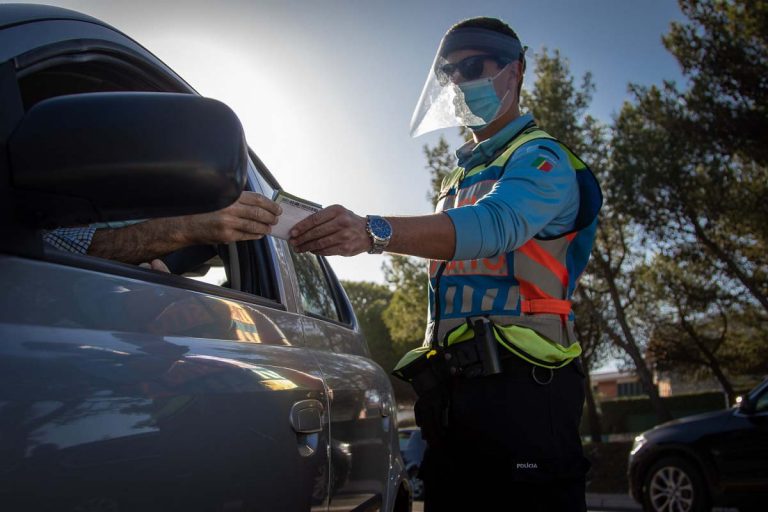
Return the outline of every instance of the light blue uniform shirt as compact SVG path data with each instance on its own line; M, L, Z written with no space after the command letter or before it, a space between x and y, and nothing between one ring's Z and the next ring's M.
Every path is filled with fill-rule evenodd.
M535 236L552 237L565 233L573 229L579 207L579 190L574 170L561 146L551 139L532 140L518 148L507 162L502 175L490 192L475 203L445 211L453 223L456 235L456 245L453 260L467 260L492 257L518 248ZM470 143L457 150L458 165L469 171L477 166L488 162L491 157L510 142L511 138L534 120L530 113L518 118L490 138L476 145ZM538 168L542 158L549 163L547 171Z

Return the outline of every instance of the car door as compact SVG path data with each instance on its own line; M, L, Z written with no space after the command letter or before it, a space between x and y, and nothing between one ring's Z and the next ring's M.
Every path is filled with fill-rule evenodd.
M48 247L39 259L0 253L0 476L0 510L301 510L327 508L330 441L326 389L316 358L304 346L302 319L296 312L292 289L283 282L283 261L274 254L274 240L267 239L213 247L208 259L180 276ZM172 74L163 75L156 61L141 63L140 47L134 44L123 61L118 33L105 52L97 39L71 49L73 41L62 41L61 55L51 32L39 32L47 41L44 53L35 48L15 61L35 65L18 74L27 109L40 100L61 94L94 92L89 87L129 90L136 84L153 91L170 82L179 90L187 86ZM262 187L252 168L248 186L257 191ZM67 22L67 38L76 39L75 22ZM99 26L99 38L109 30Z
M766 492L768 488L768 385L765 385L749 398L755 405L755 411L747 415L739 409L734 409L724 429L716 434L711 442L711 451L715 455L720 471L723 485L730 491L740 493Z
M0 509L31 508L82 509L92 502L101 502L125 510L211 509L254 510L306 510L313 506L324 507L327 492L329 432L323 379L314 360L303 350L300 318L280 308L278 302L266 306L258 299L175 276L156 276L154 272L111 262L79 266L2 256L3 280L10 291L0 297L0 401L2 405L0 432L4 487L0 491Z
M324 259L307 253L297 254L292 252L301 304L305 312L304 323L306 345L314 350L328 388L330 401L331 457L332 470L331 474L330 505L332 510L378 510L386 497L393 446L397 445L397 434L392 423L393 404L391 386L384 371L370 359L363 339L354 325L354 318L342 290Z

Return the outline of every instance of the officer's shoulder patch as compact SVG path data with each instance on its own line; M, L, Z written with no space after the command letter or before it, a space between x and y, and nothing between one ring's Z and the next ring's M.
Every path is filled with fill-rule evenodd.
M549 157L540 156L533 161L532 165L537 169L544 172L548 172L552 170L555 165L553 161Z

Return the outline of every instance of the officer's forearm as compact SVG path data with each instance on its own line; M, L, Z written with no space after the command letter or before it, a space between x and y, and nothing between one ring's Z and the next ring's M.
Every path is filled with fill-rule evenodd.
M120 228L114 229L98 229L95 233L88 251L89 255L120 261L126 263L136 264L147 262L182 248L186 243L178 236L182 231L180 227L181 217L154 219Z
M389 252L439 260L449 260L453 258L456 238L454 226L449 217L442 213L429 215L408 217L386 217L392 227L393 235L385 251Z

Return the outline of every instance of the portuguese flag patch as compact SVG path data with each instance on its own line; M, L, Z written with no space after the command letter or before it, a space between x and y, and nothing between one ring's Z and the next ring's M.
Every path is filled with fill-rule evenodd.
M538 157L533 163L534 167L541 171L548 172L552 170L554 166L552 162L542 157Z

